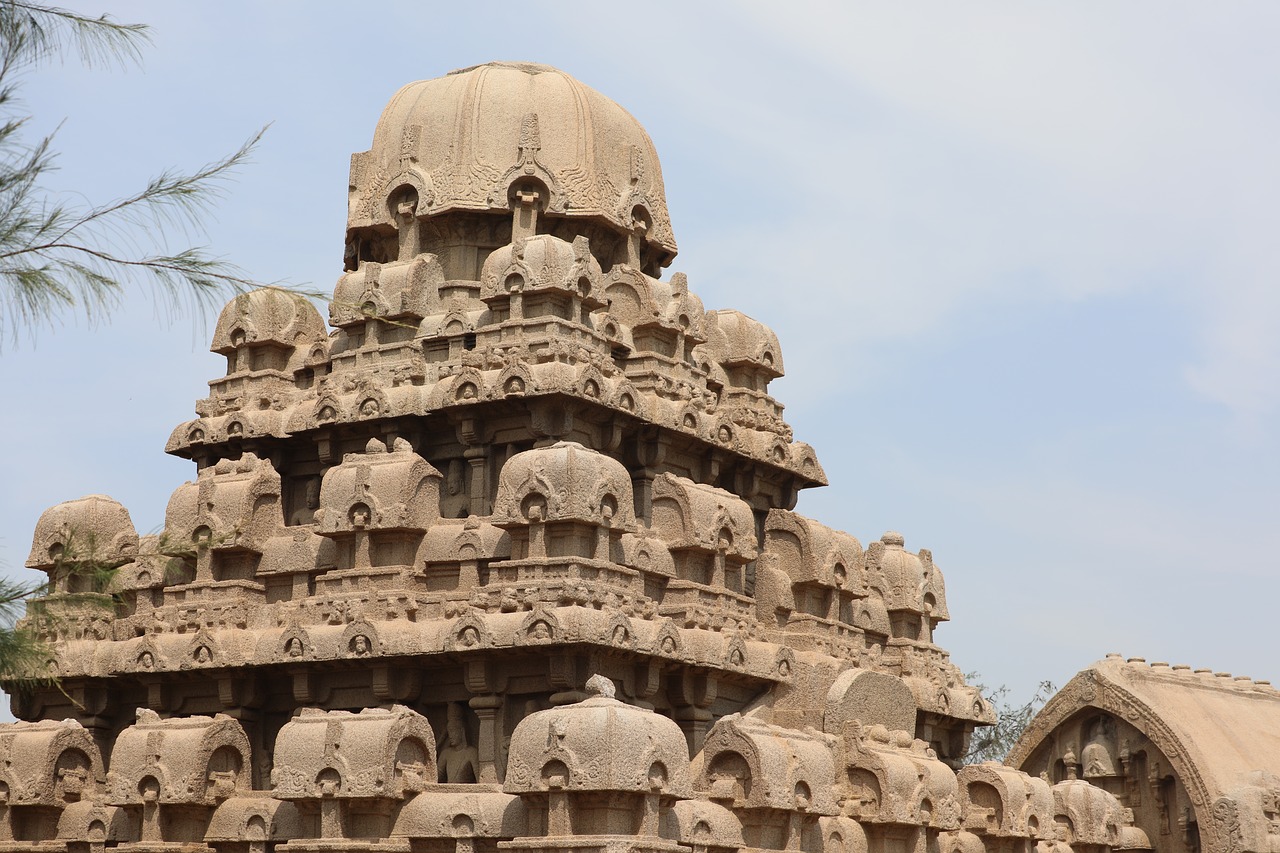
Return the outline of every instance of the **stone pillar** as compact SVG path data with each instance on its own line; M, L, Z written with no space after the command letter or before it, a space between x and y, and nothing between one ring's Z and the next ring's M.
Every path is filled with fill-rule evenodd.
M526 555L528 559L545 559L546 554L544 534L545 536L542 507L536 504L529 508L529 524L528 528L529 534L528 554Z
M147 777L143 782L142 798L143 802L142 813L141 842L159 842L163 841L160 822L159 803L159 782L153 777Z
M548 796L547 836L552 837L564 837L572 834L570 814L567 792L562 789L562 782L550 790Z
M659 802L660 794L658 789L652 789L644 795L643 810L638 836L659 836Z
M712 717L711 713L707 708L689 705L677 708L673 714L673 718L684 732L688 743L691 755L695 755L702 750Z
M674 709L673 718L685 733L691 756L701 751L713 717L709 709L717 697L718 685L713 674L685 671L680 677L671 679L669 693Z
M537 232L538 204L540 193L532 189L520 189L515 194L518 204L513 212L512 243L524 238L535 236Z
M479 720L479 729L477 749L478 754L477 783L496 783L501 781L497 768L498 747L502 737L500 718L504 699L496 693L471 697L469 701L470 708L475 711Z
M594 551L594 559L608 563L611 559L610 547L611 541L611 523L614 511L608 506L604 506L602 512L602 521L596 532L596 541Z
M483 445L473 445L465 448L463 454L470 466L470 514L477 516L484 516L490 513L487 484L488 480L488 447Z

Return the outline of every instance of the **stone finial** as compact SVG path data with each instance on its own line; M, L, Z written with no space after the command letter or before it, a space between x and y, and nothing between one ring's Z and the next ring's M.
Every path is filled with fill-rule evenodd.
M600 674L595 674L588 679L585 685L586 692L593 697L597 696L613 700L616 696L616 688L612 680Z

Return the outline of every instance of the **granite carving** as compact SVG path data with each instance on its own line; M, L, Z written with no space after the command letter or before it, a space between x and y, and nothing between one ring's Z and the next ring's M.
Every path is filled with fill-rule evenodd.
M325 320L308 301L274 288L237 295L219 315L211 347L227 364L165 449L194 463L194 478L172 492L162 533L139 537L124 506L98 494L55 506L40 518L27 566L50 573L48 686L14 692L15 723L0 727L0 851L314 853L319 851L709 853L762 850L857 853L1152 850L1151 828L1186 839L1195 797L1212 799L1214 850L1280 850L1251 808L1276 816L1280 786L1212 779L1164 792L1159 766L1188 779L1200 759L1174 732L1128 723L1120 691L1105 719L1085 709L1103 687L1070 688L1020 749L1023 768L962 763L973 728L994 722L993 710L934 639L949 614L942 572L929 553L890 531L868 543L794 512L798 492L827 482L813 447L795 439L769 384L784 372L780 343L767 326L732 309L706 309L682 273L662 274L678 253L656 150L637 120L604 96L549 66L496 62L403 87L383 111L370 150L352 156L343 267Z

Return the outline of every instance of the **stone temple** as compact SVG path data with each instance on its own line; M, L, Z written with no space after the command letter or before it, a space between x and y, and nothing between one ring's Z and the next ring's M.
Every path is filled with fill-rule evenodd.
M307 300L270 288L237 296L218 317L211 348L227 365L165 449L195 462L195 477L172 492L162 534L139 537L122 505L98 494L54 506L40 518L27 566L49 572L53 590L41 603L56 685L14 690L16 723L0 726L0 851L517 853L729 853L757 850L857 853L1280 850L1280 784L1264 768L1280 764L1280 695L1263 683L1111 658L1086 671L1044 710L1006 765L961 765L973 728L993 723L995 713L933 639L949 616L941 569L893 531L865 544L793 511L799 490L826 483L815 450L794 438L768 385L783 373L782 347L767 326L734 310L706 310L681 273L660 278L678 252L654 145L636 120L609 99L549 66L493 62L402 88L381 114L370 150L352 156L344 266L325 321Z

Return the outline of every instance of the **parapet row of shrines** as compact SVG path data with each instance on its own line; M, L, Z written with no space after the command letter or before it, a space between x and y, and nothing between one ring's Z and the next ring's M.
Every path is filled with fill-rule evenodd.
M1040 853L1152 848L1114 796L1083 781L1049 782L991 762L954 771L911 734L845 719L836 735L812 729L788 729L767 721L767 711L719 719L692 765L687 758L684 735L669 718L616 700L612 681L594 675L582 702L532 713L519 724L507 743L508 770L504 784L452 784L453 767L476 760L449 723L439 739L426 718L401 705L353 712L301 709L277 734L267 779L239 722L226 715L165 719L146 709L115 740L108 771L93 737L75 721L7 724L0 729L0 850L89 851L104 849L208 851L413 850L465 851L578 849L687 851L794 850L814 853L1036 851Z
M272 456L292 436L314 445L318 465L340 458L344 436L416 433L414 419L436 415L459 446L444 447L438 434L428 454L439 466L464 465L457 475L479 499L459 505L459 511L486 515L492 495L484 470L470 483L491 445L565 439L636 456L636 467L678 470L713 485L734 471L760 495L762 507L793 505L796 490L826 482L812 447L793 441L780 404L766 393L770 380L782 375L781 348L769 328L735 311L705 311L680 274L663 283L622 264L603 275L581 236L571 244L551 235L536 235L490 252L480 281L448 281L433 254L387 264L365 263L339 280L330 312L332 337L310 303L285 291L261 290L239 297L222 312L211 349L228 357L227 377L211 382L211 396L196 406L200 417L175 429L167 450L208 465L241 447ZM295 445L292 475L304 491L308 466ZM619 447L643 442L649 449Z
M382 656L429 655L569 643L593 645L678 663L721 668L764 683L788 681L796 652L812 652L903 677L921 710L961 720L987 721L991 712L932 640L935 625L948 618L943 577L927 551L911 554L893 532L864 550L857 539L786 510L769 510L757 535L756 516L744 500L729 492L666 473L653 479L648 524L633 511L633 482L619 461L568 441L514 455L501 468L494 510L487 518L443 519L438 508L448 480L399 438L391 448L372 438L363 452L349 454L325 473L310 524L285 524L280 478L270 461L249 454L202 469L197 481L178 487L169 503L164 534L139 539L124 507L104 496L91 496L50 508L40 519L27 565L50 573L55 591L45 608L62 606L63 618L49 624L49 640L67 641L52 670L63 677L165 672ZM109 569L116 608L84 605L99 569Z

